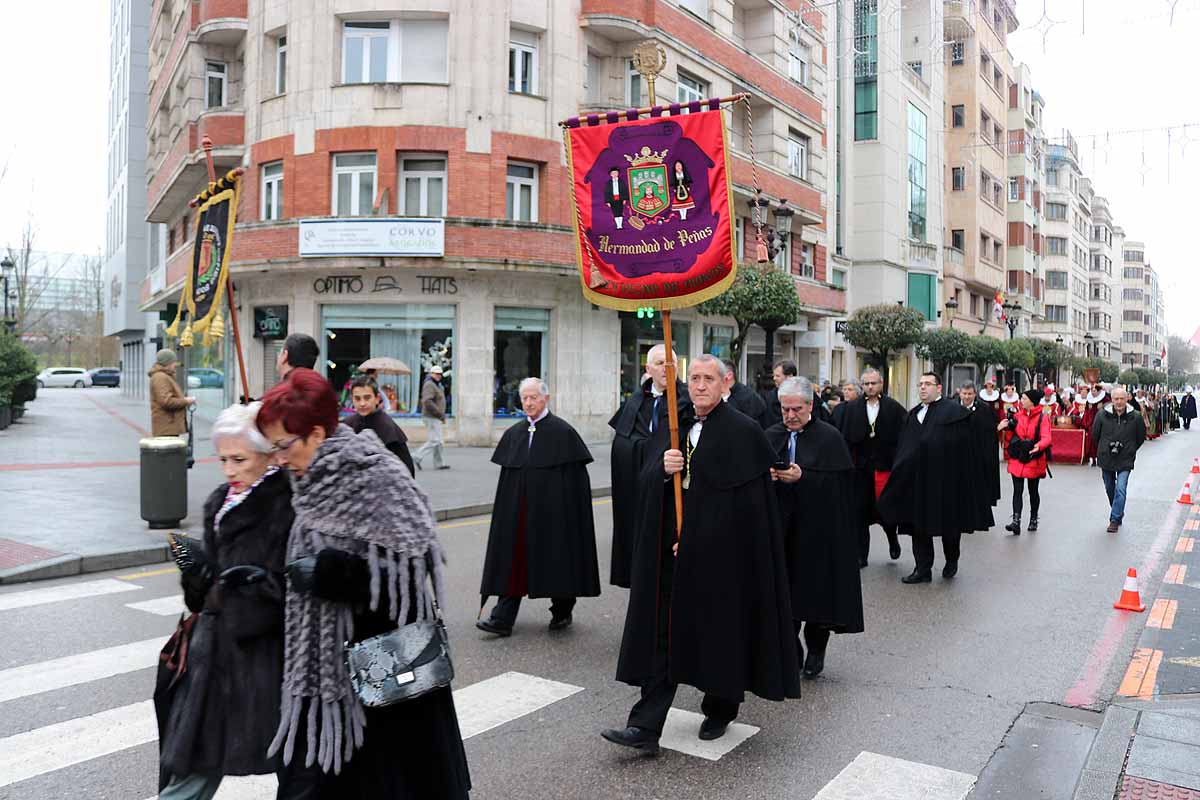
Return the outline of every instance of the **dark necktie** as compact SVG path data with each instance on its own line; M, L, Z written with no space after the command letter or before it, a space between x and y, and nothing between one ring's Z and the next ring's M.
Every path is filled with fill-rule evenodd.
M654 397L649 424L649 431L652 435L655 432L657 420L657 409L662 395Z
M789 465L795 463L796 453L796 444L797 432L792 432L790 433L788 449L788 461Z

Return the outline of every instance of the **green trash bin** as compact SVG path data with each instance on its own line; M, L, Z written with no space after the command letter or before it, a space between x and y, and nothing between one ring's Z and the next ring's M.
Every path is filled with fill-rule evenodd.
M140 451L140 502L141 516L149 525L149 529L164 529L177 527L187 515L188 502L187 491L187 468L188 446L186 438L175 436L161 436L141 439L139 443Z

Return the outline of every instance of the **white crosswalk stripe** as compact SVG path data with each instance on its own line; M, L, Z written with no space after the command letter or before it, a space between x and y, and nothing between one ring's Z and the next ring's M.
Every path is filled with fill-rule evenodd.
M814 800L861 800L865 798L885 798L889 800L963 800L970 791L976 780L975 776L934 766L863 751L812 799Z
M0 593L0 611L25 608L33 606L70 600L74 600L122 592L135 591L141 589L140 585L117 579L102 579L97 580L15 592Z
M697 734L704 717L700 714L682 710L672 707L669 711L660 739L661 746L689 755L712 761L716 761L759 732L760 728L735 722L729 725L725 734L718 739L710 741L699 740Z
M181 595L172 595L155 599L125 604L125 607L135 610L141 611L156 615L177 617L181 614L186 612L187 608Z
M142 641L7 669L0 671L0 702L42 693L147 668L155 665L166 638L161 636Z

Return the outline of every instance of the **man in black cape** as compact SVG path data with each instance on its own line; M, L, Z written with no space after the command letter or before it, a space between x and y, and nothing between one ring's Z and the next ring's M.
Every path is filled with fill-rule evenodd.
M372 430L380 439L384 446L404 463L411 475L415 475L415 466L407 445L407 437L391 417L382 410L382 398L375 380L366 376L360 376L351 383L351 399L357 413L346 419L345 423L357 433L361 433L365 430Z
M1197 417L1197 404L1196 399L1193 393L1189 392L1184 394L1180 407L1180 416L1185 430L1190 430L1191 421Z
M805 678L813 679L823 671L825 654L831 632L856 633L864 631L862 598L852 500L854 468L847 445L836 428L813 417L813 386L807 378L788 378L778 388L783 421L764 432L777 458L772 474L782 517L798 652ZM807 659L799 642L800 624L804 622L804 642L808 648Z
M892 471L879 499L878 508L883 519L901 526L901 532L912 536L916 566L911 574L902 579L907 584L931 582L934 556L933 538L941 537L946 561L942 577L951 578L957 574L961 534L989 530L993 524L989 490L983 475L982 461L970 421L971 412L958 402L943 399L941 378L934 373L923 373L918 385L921 402L910 411L901 434Z
M990 503L994 508L1001 496L1001 486L999 460L999 452L997 444L997 427L1000 421L996 418L992 405L979 398L975 384L969 381L962 384L959 390L959 402L971 411L970 421L972 430L978 443L979 452L984 469L984 476L989 493Z
M611 473L613 522L610 584L626 588L630 587L630 570L639 506L639 475L645 463L648 439L660 427L667 425L668 418L665 347L660 344L653 347L647 352L646 371L650 376L625 402L609 422L615 433L611 453ZM686 407L688 400L686 385L677 380L677 402L680 409Z
M892 469L897 446L907 413L902 405L883 393L882 373L869 367L860 377L863 397L838 405L836 423L849 448L855 468L853 499L860 568L867 565L870 545L870 526L877 521L883 529L889 544L889 554L892 560L900 559L901 551L896 526L882 519L878 512L877 499Z
M669 449L668 431L661 427L652 439L654 458L647 461L640 480L644 481L642 527L635 545L631 589L617 670L617 680L641 687L641 696L629 715L627 727L602 732L607 741L655 754L662 729L679 683L694 686L705 693L700 738L708 741L722 736L737 714L745 691L776 701L800 695L799 675L780 521L769 474L774 456L758 424L721 402L724 365L712 355L700 355L690 363L688 387L693 406L680 422L681 450ZM683 528L677 541L672 474L684 475Z
M764 419L764 429L779 423L782 413L779 399L778 390L785 379L798 376L798 368L794 361L785 359L774 364L772 372L773 387L764 399L767 410Z
M723 363L726 371L723 381L723 399L733 407L759 424L761 428L770 427L766 423L768 413L766 403L760 395L748 386L737 380L736 371L736 366L733 361L726 359Z
M549 392L544 381L527 377L518 388L527 419L512 425L503 435L491 460L502 467L496 493L481 584L482 608L490 594L500 597L489 618L477 620L477 628L501 636L510 636L523 596L552 599L550 631L569 627L577 597L594 597L600 594L590 483L586 466L593 458L575 429L548 411Z

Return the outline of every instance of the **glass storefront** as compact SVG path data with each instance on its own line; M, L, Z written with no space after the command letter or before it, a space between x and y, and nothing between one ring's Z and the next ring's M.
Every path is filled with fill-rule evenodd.
M349 383L358 372L358 365L372 357L393 357L405 363L412 371L411 375L382 374L378 376L381 391L386 397L392 414L420 416L419 400L422 383L429 369L436 364L444 369L442 384L446 393L448 415L453 413L453 349L456 326L456 305L411 304L406 305L326 305L321 308L324 374L342 394L343 407L350 410Z
M639 318L636 312L619 312L621 331L620 360L620 385L622 399L627 398L641 384L647 352L654 346L663 343L662 319L658 313L649 318ZM690 358L690 340L691 322L672 319L673 346L679 361L678 372L681 380L686 381L687 368Z
M730 359L732 351L731 345L734 334L733 327L724 325L704 325L703 352L723 359Z
M524 378L533 377L545 378L549 344L550 312L546 309L496 307L494 329L494 370L493 411L496 417L518 416L523 413L519 396L519 384Z

